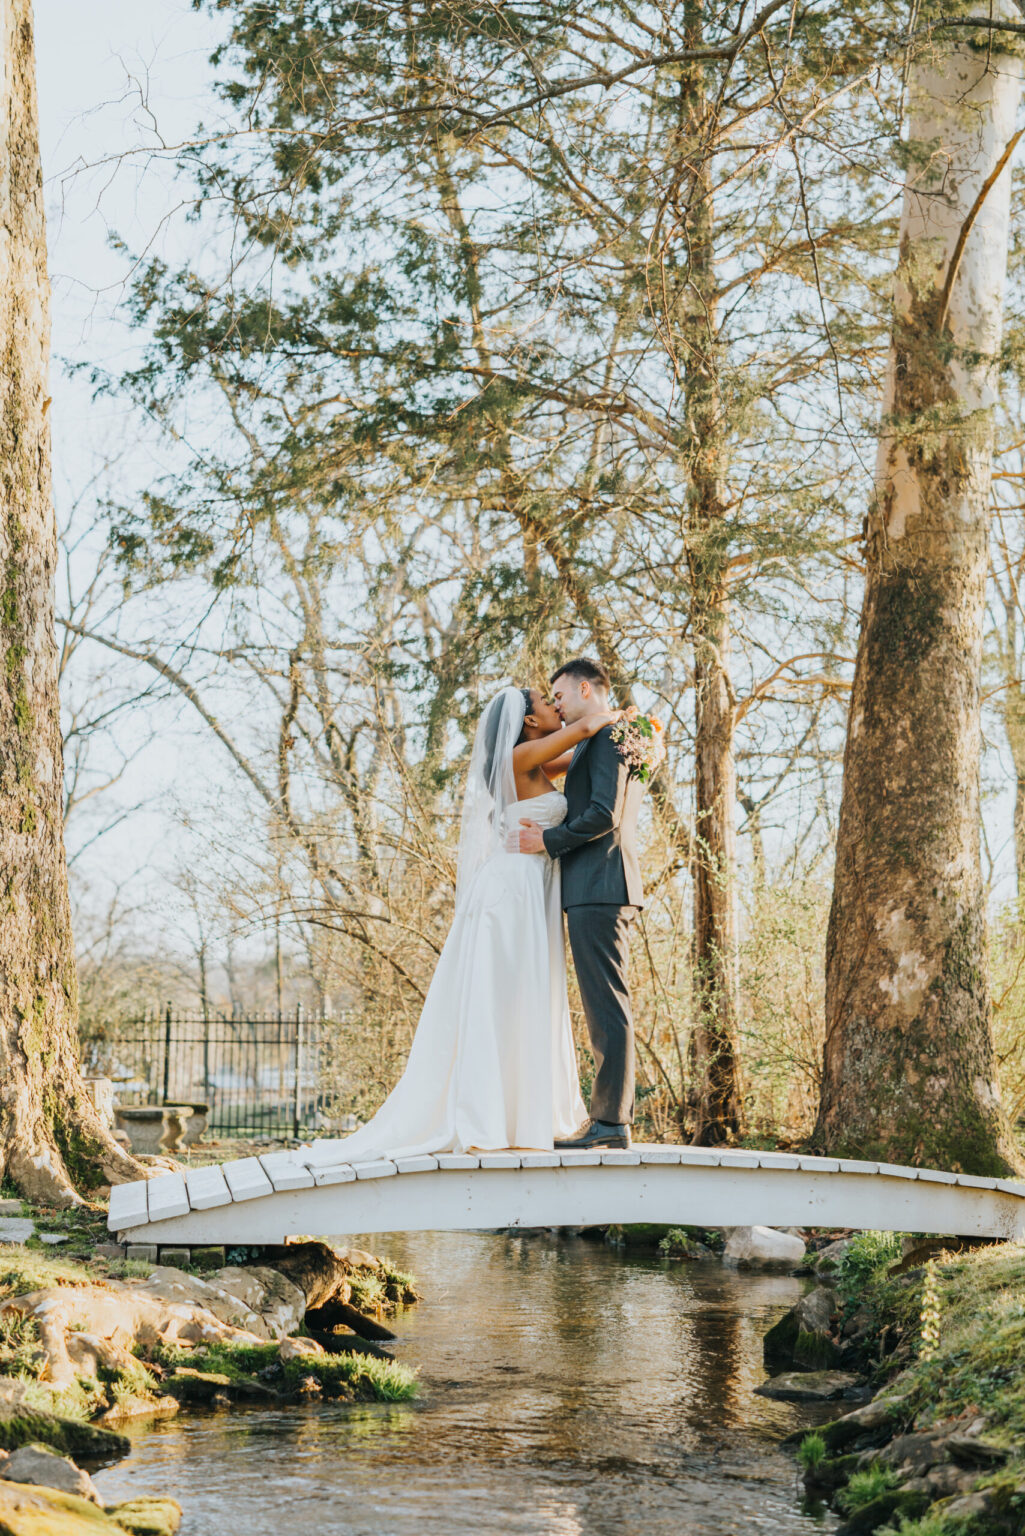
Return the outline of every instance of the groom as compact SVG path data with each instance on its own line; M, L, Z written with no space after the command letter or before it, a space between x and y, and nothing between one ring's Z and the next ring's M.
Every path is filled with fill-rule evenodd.
M545 852L561 861L562 904L566 912L570 942L596 1067L587 1126L573 1139L554 1143L558 1148L629 1148L634 1106L634 1041L632 1011L626 972L629 931L644 901L636 844L636 827L643 786L629 771L607 727L577 745L566 776L567 820L543 831L534 821L521 821L520 852ZM604 666L587 658L564 663L550 679L555 708L566 725L609 706L610 678Z

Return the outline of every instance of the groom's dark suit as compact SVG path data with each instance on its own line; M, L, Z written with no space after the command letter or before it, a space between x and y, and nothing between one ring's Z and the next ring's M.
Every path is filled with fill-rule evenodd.
M591 1118L610 1124L632 1124L634 1093L634 1045L632 1012L626 974L628 931L644 901L636 843L637 817L644 788L630 773L606 728L577 746L566 777L567 818L561 825L544 830L543 839L547 852L561 863L562 904L567 914L569 938L596 1065L590 1103Z

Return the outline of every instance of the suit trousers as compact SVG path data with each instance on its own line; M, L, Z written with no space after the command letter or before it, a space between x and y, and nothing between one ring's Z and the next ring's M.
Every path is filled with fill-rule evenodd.
M637 917L637 907L606 904L571 905L566 911L570 944L596 1067L589 1108L590 1118L611 1124L632 1124L634 1111L634 1029L627 975L629 929Z

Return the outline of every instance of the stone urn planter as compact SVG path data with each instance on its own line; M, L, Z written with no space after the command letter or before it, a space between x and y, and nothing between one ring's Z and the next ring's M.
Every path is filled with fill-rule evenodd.
M134 1105L117 1107L115 1111L116 1127L128 1135L133 1152L154 1155L173 1153L177 1150L192 1113L191 1105Z

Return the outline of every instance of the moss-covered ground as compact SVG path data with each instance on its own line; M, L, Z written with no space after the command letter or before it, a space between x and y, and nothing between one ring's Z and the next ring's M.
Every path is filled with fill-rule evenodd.
M326 1398L394 1402L412 1399L416 1393L416 1372L398 1362L360 1354L309 1354L282 1361L276 1344L215 1343L207 1347L186 1350L167 1345L154 1346L150 1359L166 1373L162 1388L192 1402L210 1397L204 1388L207 1383L224 1388L226 1395L258 1396L262 1395L306 1395L312 1381Z

